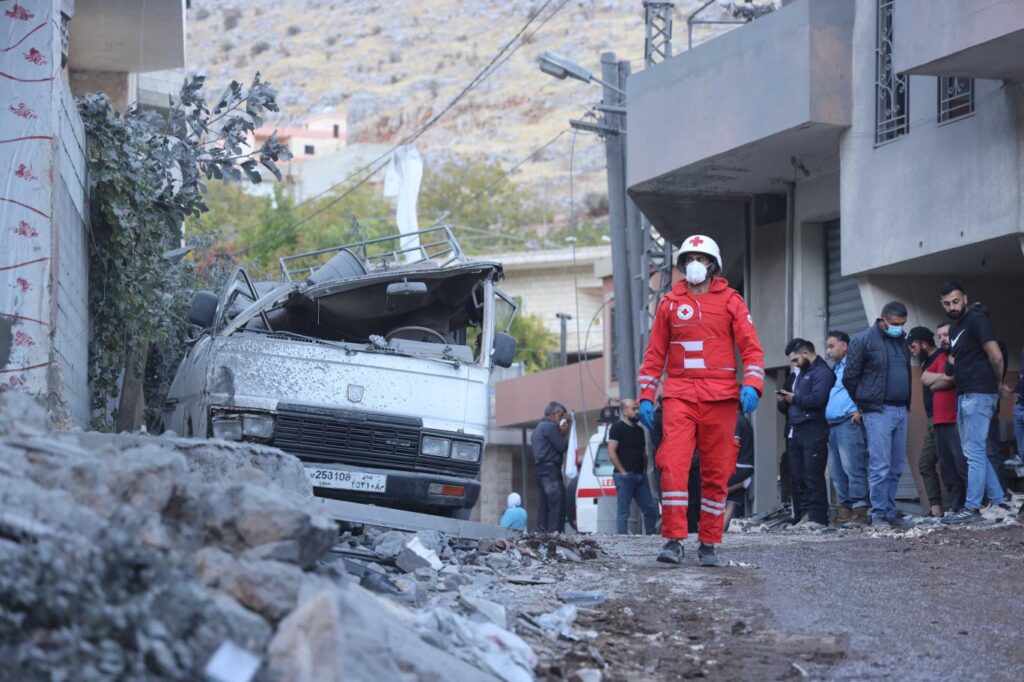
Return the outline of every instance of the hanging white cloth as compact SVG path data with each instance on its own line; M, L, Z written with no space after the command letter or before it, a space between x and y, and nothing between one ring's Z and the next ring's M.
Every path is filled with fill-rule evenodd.
M568 438L568 445L566 454L564 470L565 476L569 479L575 479L578 475L578 470L576 462L576 452L578 448L578 443L575 417L572 415L571 427Z
M414 145L405 145L396 149L391 158L385 175L384 190L384 197L397 197L396 220L401 238L401 249L419 249L420 243L418 234L417 204L423 173L423 164L422 159ZM423 255L416 251L408 251L402 259L408 262L420 259Z

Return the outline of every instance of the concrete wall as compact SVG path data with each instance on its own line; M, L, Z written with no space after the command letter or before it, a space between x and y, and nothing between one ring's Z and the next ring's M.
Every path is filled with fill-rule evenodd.
M600 355L604 346L603 318L598 313L604 302L601 279L596 275L595 266L609 255L609 247L588 247L577 251L575 274L571 252L567 250L546 253L534 252L504 256L480 256L480 260L496 260L505 264L505 278L498 287L508 295L521 299L522 312L540 317L549 332L555 336L556 350L560 331L560 320L556 317L556 313L566 313L573 316L568 325L567 345L569 353L585 352ZM577 295L579 306L577 315Z
M766 137L813 122L843 127L849 123L849 30L853 10L848 0L802 0L633 75L628 84L629 127L644 134L631 136L627 172L630 187ZM693 177L692 182L714 181L713 174L705 178ZM717 169L728 174L729 167Z
M910 132L882 146L875 148L875 0L857 0L853 50L853 80L854 102L852 127L841 137L841 206L844 229L842 239L843 274L859 273L995 238L1021 233L1021 159L1018 144L1022 107L1017 87L997 81L975 81L975 114L943 125L937 123L937 79L929 76L910 76Z
M69 74L71 92L77 97L82 97L87 94L98 92L107 94L115 110L122 112L130 105L136 101L138 93L137 78L134 74L126 72L78 70L72 69Z
M58 156L59 172L55 202L55 235L53 273L56 279L53 288L55 323L53 328L50 375L52 394L61 406L55 412L68 417L74 424L87 425L90 418L90 399L88 387L88 363L89 317L88 302L89 264L86 223L88 219L85 156L85 133L72 96L65 81L60 83Z
M894 31L904 37L894 45L894 65L897 72L989 78L1009 78L1024 75L1024 63L1020 58L1024 45L1024 4L1014 0L900 0L894 4Z

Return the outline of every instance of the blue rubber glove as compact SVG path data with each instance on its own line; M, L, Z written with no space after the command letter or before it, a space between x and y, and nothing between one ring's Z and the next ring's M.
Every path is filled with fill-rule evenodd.
M645 399L640 401L639 408L639 419L644 426L651 430L653 429L654 409L653 402Z
M747 414L751 413L757 409L760 399L756 389L750 386L745 386L741 389L740 396L740 400L744 413Z

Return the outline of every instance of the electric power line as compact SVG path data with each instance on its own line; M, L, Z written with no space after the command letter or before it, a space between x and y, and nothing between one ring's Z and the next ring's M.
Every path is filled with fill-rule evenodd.
M353 178L368 170L370 171L351 187L309 215L286 227L282 232L291 232L326 211L351 194L368 181L383 168L392 153L401 146L410 144L419 138L462 100L467 95L509 59L526 41L516 43L533 23L556 0L546 0L545 4L535 13L528 20L517 32L459 93L454 96L443 109L433 116L415 132L405 138L371 161L342 180L301 203L314 200L343 185ZM530 36L534 35L556 14L567 4L569 0L562 0L558 6L544 19ZM269 239L248 247L245 252L270 241Z

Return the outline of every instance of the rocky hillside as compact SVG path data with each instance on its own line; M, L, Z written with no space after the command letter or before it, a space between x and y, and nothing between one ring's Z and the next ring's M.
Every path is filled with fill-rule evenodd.
M207 73L215 93L232 78L247 78L257 69L278 88L283 111L277 125L294 125L329 106L348 113L350 140L395 143L437 112L539 11L518 50L480 86L417 142L429 165L452 153L482 154L511 166L567 127L569 117L579 117L600 98L600 87L575 81L558 81L539 72L536 61L545 50L555 50L599 73L599 54L610 50L631 61L635 71L642 68L644 33L642 0L434 0L427 2L388 2L372 0L194 0L188 17L190 67ZM568 196L570 136L565 135L519 171L517 179L543 189L548 198ZM580 191L604 191L603 148L597 138L581 135L576 143L575 166ZM678 0L676 12L677 52L686 44L685 18L699 3L694 0ZM696 34L701 40L711 34L702 30ZM708 11L722 16L717 4Z

